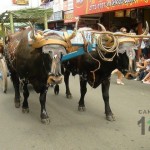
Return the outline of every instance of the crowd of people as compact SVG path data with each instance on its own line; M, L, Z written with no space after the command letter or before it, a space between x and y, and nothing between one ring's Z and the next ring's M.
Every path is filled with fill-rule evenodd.
M138 62L136 62L136 69L137 77L133 80L142 81L143 83L150 84L150 78L149 80L150 74L150 59L146 59L142 54Z
M148 39L143 39L140 44L140 47L142 51L142 53L138 61L134 60L136 61L134 68L135 72L133 77L132 75L132 79L133 79L137 81L140 81L145 84L150 84L150 59L148 55L150 50L150 40ZM116 83L119 85L124 85L123 79L124 75L117 69L116 68L113 72L112 70L112 75L115 74L117 75L117 78ZM124 27L123 26L120 30L121 33L127 33L127 29ZM132 29L128 32L130 33L134 33L134 30Z

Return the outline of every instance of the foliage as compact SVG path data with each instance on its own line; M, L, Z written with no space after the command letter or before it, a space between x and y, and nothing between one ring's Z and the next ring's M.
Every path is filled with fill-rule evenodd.
M7 11L1 14L0 17L1 22L0 20L0 22L9 23L10 21L10 12L13 16L13 21L16 22L24 22L24 23L29 21L33 23L43 23L44 21L44 15L46 12L48 18L49 17L51 16L53 11L51 10L53 9L48 8L50 9L36 8L29 8L27 9L23 9L12 11Z

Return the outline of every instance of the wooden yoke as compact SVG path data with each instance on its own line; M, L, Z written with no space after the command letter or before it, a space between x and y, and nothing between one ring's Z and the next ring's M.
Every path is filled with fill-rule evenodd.
M40 35L37 35L35 38L35 40L33 40L31 45L32 45L33 48L39 48L45 45L51 44L56 45L60 45L66 48L68 54L69 53L70 53L78 50L79 48L79 46L72 46L70 39L71 38L72 38L76 35L74 35L71 37L70 38L67 32L64 32L64 37L65 41L57 39L44 39L44 37Z
M47 44L54 45L60 45L64 47L66 49L67 53L71 53L77 51L78 51L79 48L84 47L80 45L74 45L71 43L71 39L75 37L76 36L76 32L74 30L73 32L70 36L67 31L64 31L63 34L63 39L65 40L57 39L45 39L44 36L39 34L39 33L35 35L34 36L34 40L32 37L30 43L33 48L39 48L44 46L45 45L49 45ZM86 45L84 41L84 46L87 47L87 43Z

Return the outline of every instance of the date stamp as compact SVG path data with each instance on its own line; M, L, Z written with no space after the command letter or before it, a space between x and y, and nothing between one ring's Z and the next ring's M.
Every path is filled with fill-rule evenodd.
M140 110L137 112L141 115L142 115L140 119L137 121L137 125L140 127L140 131L141 135L145 135L147 133L145 132L150 132L150 110Z

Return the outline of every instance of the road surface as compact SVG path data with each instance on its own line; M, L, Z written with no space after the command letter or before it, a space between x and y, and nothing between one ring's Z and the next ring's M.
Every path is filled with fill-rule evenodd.
M49 125L43 125L40 121L40 110L39 95L34 92L29 85L30 91L29 104L30 110L29 114L23 114L20 107L18 110L14 106L14 93L12 84L9 80L8 92L4 95L0 90L0 150L150 150L150 133L149 129L150 123L150 85L143 84L138 81L131 81L124 79L125 84L124 86L116 84L116 77L114 74L111 81L110 94L110 102L112 110L116 117L116 122L110 122L105 120L104 109L104 105L101 93L101 88L93 89L88 85L88 91L86 97L86 112L78 112L77 108L80 88L79 87L78 76L74 77L71 77L71 89L73 96L71 100L65 98L65 93L64 82L60 87L60 91L59 95L55 96L52 88L49 89L47 97L47 111L50 117L51 121Z

